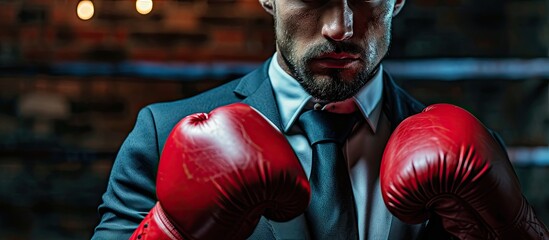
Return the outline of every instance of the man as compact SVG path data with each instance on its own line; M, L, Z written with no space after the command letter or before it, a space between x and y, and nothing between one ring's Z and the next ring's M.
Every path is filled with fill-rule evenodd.
M437 217L415 224L403 223L389 212L383 201L379 180L380 163L385 146L391 133L406 118L423 110L424 106L400 89L383 69L381 62L390 45L390 33L392 20L403 7L405 0L259 0L264 9L273 16L276 34L276 53L257 70L241 78L191 98L169 103L153 104L143 109L138 116L135 127L122 146L113 167L107 190L99 207L101 221L95 231L93 239L126 239L130 237L141 238L139 234L133 233L151 226L142 219L151 215L157 201L155 182L162 151L171 140L170 132L183 117L200 112L208 112L219 107L240 102L250 105L272 122L284 135L299 158L299 162L308 178L313 171L313 146L300 121L303 113L311 109L337 113L359 112L364 123L357 125L343 147L352 191L351 207L352 219L349 224L356 226L341 231L347 234L340 239L387 239L446 238L450 236L443 230ZM262 218L252 230L250 239L333 239L330 234L338 235L339 226L334 228L336 233L318 233L333 227L313 219L329 209L323 209L317 214L310 214L314 207L310 207L307 211L288 221L278 221ZM172 234L183 234L178 224L172 224ZM320 196L313 188L311 204ZM177 216L182 219L189 216Z

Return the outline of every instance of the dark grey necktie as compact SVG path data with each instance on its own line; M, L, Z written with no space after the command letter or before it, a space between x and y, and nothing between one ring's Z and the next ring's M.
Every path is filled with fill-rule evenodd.
M312 149L312 163L310 179L312 194L311 202L305 214L309 223L313 239L358 239L357 222L354 200L347 164L343 156L342 147L352 128L361 117L359 112L348 114L339 114L316 110L311 110L300 114L299 123L308 139Z

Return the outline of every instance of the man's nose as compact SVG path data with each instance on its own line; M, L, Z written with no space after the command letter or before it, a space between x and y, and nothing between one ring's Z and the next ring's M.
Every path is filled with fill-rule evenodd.
M348 39L353 36L353 14L352 10L349 5L348 0L335 0L332 4L327 10L323 17L322 35L327 38L331 39L335 41L343 41Z

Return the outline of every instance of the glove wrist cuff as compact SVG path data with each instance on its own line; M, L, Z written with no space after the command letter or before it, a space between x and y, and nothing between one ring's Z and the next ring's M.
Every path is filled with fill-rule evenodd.
M130 238L132 240L144 240L148 239L163 240L184 240L184 239L170 220L162 208L159 202L154 206L138 227Z
M502 238L509 239L519 239L523 238L532 239L549 239L549 231L545 225L538 219L532 208L528 203L526 199L523 197L522 205L518 214L514 225L510 228L506 228L499 234Z

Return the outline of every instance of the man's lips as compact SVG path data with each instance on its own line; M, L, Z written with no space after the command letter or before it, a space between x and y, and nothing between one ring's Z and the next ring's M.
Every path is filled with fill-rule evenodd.
M327 53L312 59L311 64L319 66L325 68L347 68L351 66L351 65L359 62L361 57L357 54L343 53Z

